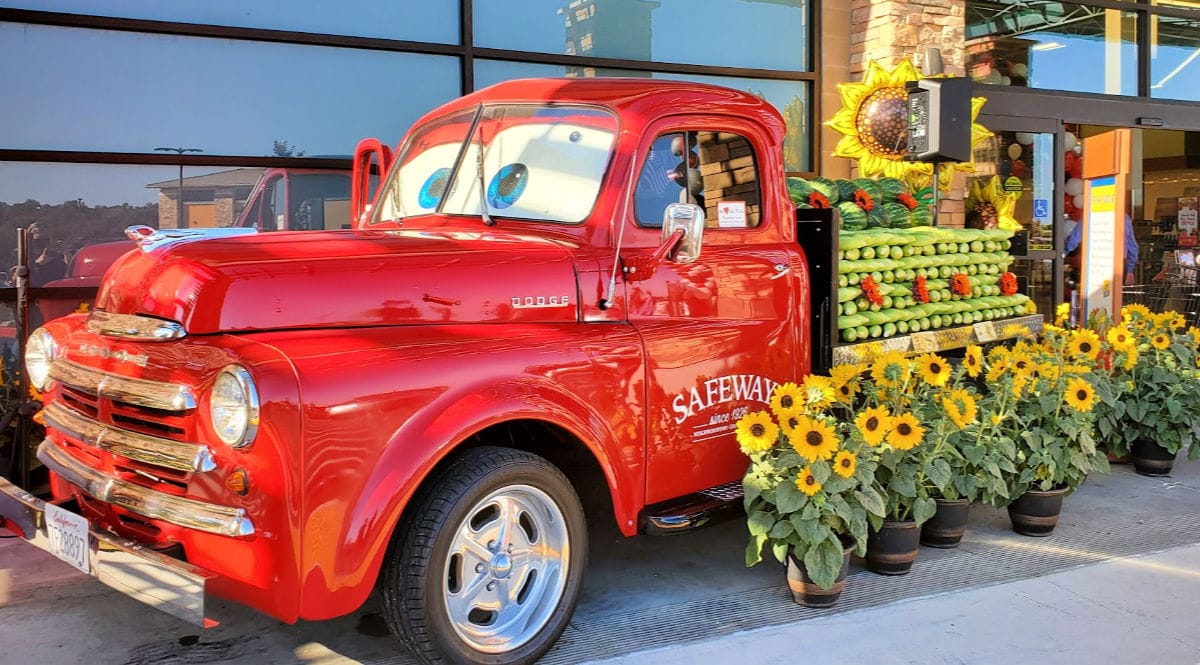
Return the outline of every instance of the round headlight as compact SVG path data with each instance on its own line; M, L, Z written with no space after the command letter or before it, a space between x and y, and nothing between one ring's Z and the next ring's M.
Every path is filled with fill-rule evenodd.
M57 355L57 345L51 334L45 328L38 328L30 336L26 344L25 353L25 364L32 385L39 391L44 390L49 382L50 368Z
M244 368L237 366L230 366L221 371L214 382L210 402L210 412L213 428L218 437L227 445L237 448L246 446L253 442L259 422L259 403L255 385L249 373Z

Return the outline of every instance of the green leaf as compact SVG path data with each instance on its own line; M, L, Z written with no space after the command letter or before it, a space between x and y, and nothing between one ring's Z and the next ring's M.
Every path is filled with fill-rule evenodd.
M775 524L769 535L769 538L779 540L786 539L794 533L794 529L792 523L786 519L782 519Z
M757 564L762 561L761 553L763 545L766 541L765 536L756 536L751 539L746 548L745 556L746 566L749 567Z
M1177 400L1169 398L1166 401L1166 406L1169 413L1172 418L1176 418L1183 409L1183 405Z
M804 564L810 578L819 586L824 589L828 589L833 586L840 571L844 560L844 555L841 545L836 538L831 536L809 550L804 557Z
M853 516L853 512L850 506L842 496L838 495L831 495L829 501L834 510L835 514L847 522L851 520Z
M786 563L786 559L790 546L787 542L779 541L772 542L772 552L777 561L781 563Z
M944 489L950 486L952 479L952 470L946 460L939 458L926 465L926 475L934 485L940 489Z
M793 482L785 481L778 485L776 493L776 505L780 513L786 515L800 510L804 503L806 497L795 485Z
M872 516L882 518L886 512L886 505L884 500L874 488L870 486L864 486L861 490L857 491L856 495L859 501L866 510Z
M755 511L748 514L747 522L750 534L755 537L761 537L765 538L774 526L776 520L772 514L761 511Z
M932 498L923 497L925 498L918 498L913 505L913 518L918 525L922 524L935 514L937 508L936 503Z
M903 497L912 498L917 496L917 491L914 478L908 476L894 477L890 485L890 489L898 495Z
M824 537L824 531L818 520L814 519L799 519L793 515L792 524L796 533L801 541L808 544L816 543Z

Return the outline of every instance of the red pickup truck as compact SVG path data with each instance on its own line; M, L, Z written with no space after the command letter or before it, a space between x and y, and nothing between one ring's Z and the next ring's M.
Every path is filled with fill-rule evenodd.
M606 513L624 534L665 533L704 522L707 509L737 501L746 461L734 441L738 416L768 404L774 386L808 374L813 346L837 330L814 322L816 295L837 290L828 222L801 232L785 186L781 149L785 126L778 111L754 95L718 87L657 80L557 80L509 81L469 95L431 112L409 131L393 158L378 142L363 143L356 157L352 230L208 238L201 232L150 233L105 276L94 311L53 321L31 335L26 364L33 382L44 393L47 434L37 456L53 473L54 502L44 502L0 481L0 516L22 536L126 593L193 622L206 621L205 596L233 599L287 622L335 617L354 611L378 587L390 629L419 659L430 662L525 663L544 655L565 628L579 597L587 556L584 508L576 488L604 489ZM364 179L368 163L390 167L376 196ZM822 256L806 257L805 238L821 237Z

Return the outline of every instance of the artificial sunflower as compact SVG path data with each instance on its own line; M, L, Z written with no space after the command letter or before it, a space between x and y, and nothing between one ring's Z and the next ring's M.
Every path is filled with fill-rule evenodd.
M965 351L963 363L967 373L972 378L977 377L982 370L982 348L977 345L969 345Z
M788 382L778 385L772 393L770 404L772 411L777 414L790 412L799 408L804 404L804 396L802 390L794 383Z
M1169 335L1164 333L1156 333L1151 339L1151 344L1155 349L1164 350L1170 346L1171 340Z
M950 289L953 294L966 297L971 295L972 289L969 276L965 273L953 273L950 280Z
M974 397L964 389L955 389L943 398L943 407L953 423L961 430L976 420L978 413L978 408Z
M908 116L908 97L907 82L918 80L921 76L910 60L906 59L890 71L874 60L869 61L863 82L838 84L842 106L826 124L843 135L833 152L834 156L858 159L858 172L864 177L888 176L908 180L914 190L927 186L932 182L933 167L931 163L906 161ZM985 101L981 96L972 99L971 126L971 147L976 146L993 134L975 121ZM948 190L955 170L973 173L974 162L964 162L940 170L939 185Z
M1065 400L1068 405L1077 410L1083 412L1088 412L1092 410L1094 404L1095 392L1093 386L1081 377L1076 377L1067 384L1065 396Z
M897 449L906 451L912 449L920 443L926 431L913 413L904 413L892 418L892 428L887 437L888 443Z
M830 378L811 374L804 377L800 390L801 394L802 405L811 410L822 410L832 404L835 398L835 392Z
M1123 326L1115 326L1106 333L1106 337L1108 341L1116 351L1121 352L1127 351L1135 345L1131 331Z
M925 275L918 275L914 282L913 293L915 299L920 303L925 304L930 302L930 294L927 285L927 281Z
M951 370L949 365L944 359L937 355L932 353L923 355L917 359L918 369L919 375L928 385L938 387L945 386L950 377Z
M856 469L857 459L853 452L842 450L835 455L833 462L833 469L836 474L844 478L848 478L854 475Z
M1018 282L1014 273L1006 272L1001 275L999 282L999 287L1002 295L1008 296L1016 293L1018 289Z
M871 446L877 446L883 441L886 434L891 428L892 419L886 407L879 406L864 410L855 418L855 424L867 444Z
M1070 354L1079 357L1085 357L1089 360L1095 360L1101 349L1101 342L1099 337L1095 331L1086 328L1082 328L1074 332L1071 337L1068 348Z
M816 480L812 472L810 467L807 466L802 469L797 478L796 483L796 487L802 492L809 496L815 495L822 487L821 483Z
M736 438L743 452L747 454L765 452L773 446L778 437L779 429L768 413L764 411L757 411L746 414L738 420L736 431Z
M859 287L862 291L863 296L872 304L881 306L883 302L883 296L878 285L870 275L866 275L860 282Z
M1004 190L999 175L993 175L989 178L977 178L972 181L969 191L964 201L964 207L967 213L969 226L978 217L978 228L1018 231L1023 228L1014 216L1015 205L1020 196L1020 192L1009 192Z
M900 351L889 351L883 353L876 359L871 368L872 377L877 385L888 387L905 383L910 376L911 366L908 358Z
M799 416L799 422L795 430L794 436L789 437L790 444L802 457L811 462L819 460L829 460L838 448L838 442L834 428L818 419L805 416Z
M820 192L814 190L814 191L809 194L808 201L809 205L814 208L826 209L831 208L831 204L826 196Z

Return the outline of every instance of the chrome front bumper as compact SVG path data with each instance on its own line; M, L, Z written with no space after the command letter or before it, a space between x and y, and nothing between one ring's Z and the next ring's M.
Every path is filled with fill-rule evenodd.
M93 576L106 585L157 609L199 626L205 626L206 583L216 575L187 563L145 548L131 541L89 529L89 568ZM12 523L27 542L45 551L50 551L50 543L45 524L45 502L0 477L0 517Z

